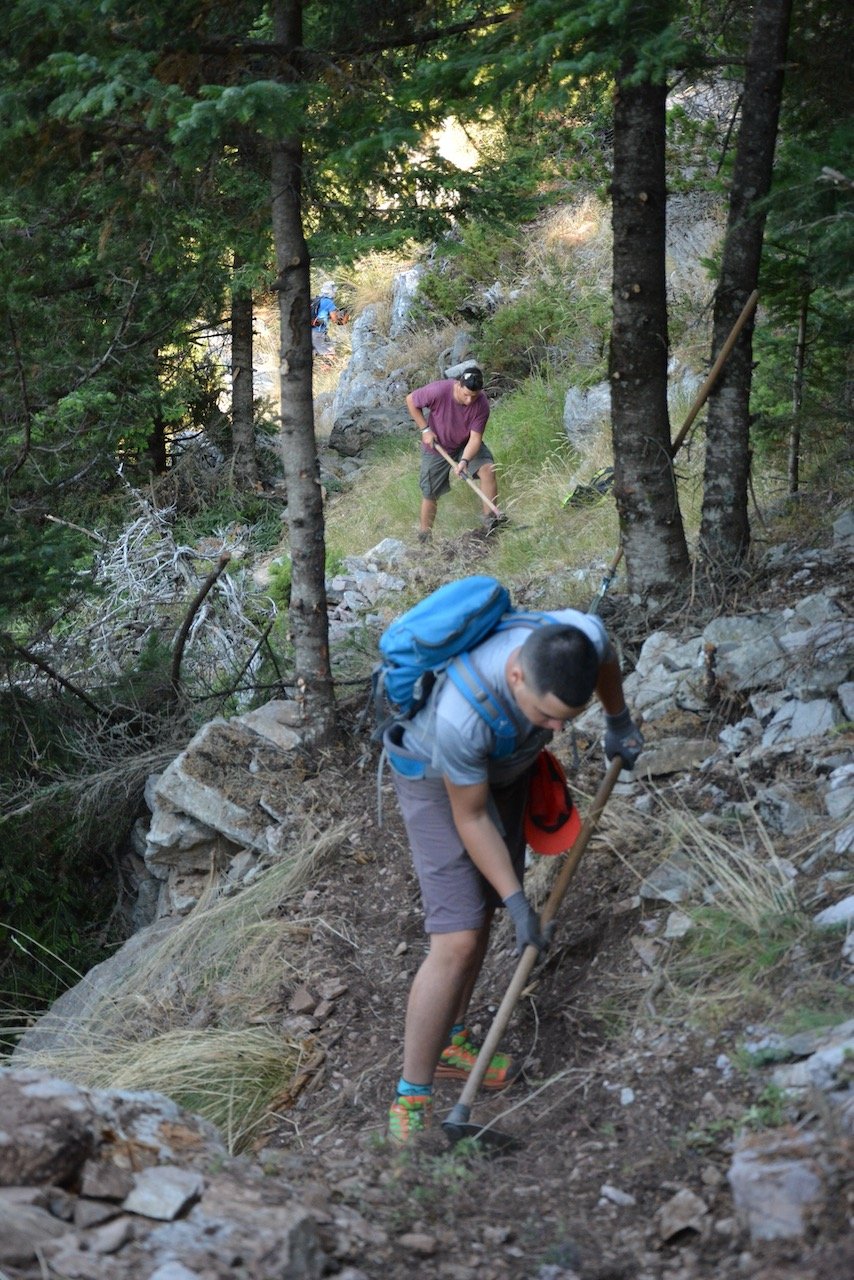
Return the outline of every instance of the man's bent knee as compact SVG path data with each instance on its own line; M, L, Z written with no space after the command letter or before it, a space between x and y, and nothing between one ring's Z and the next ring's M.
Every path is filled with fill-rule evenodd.
M479 950L480 930L466 930L449 933L436 933L430 935L430 955L438 962L456 968L467 968L478 956Z

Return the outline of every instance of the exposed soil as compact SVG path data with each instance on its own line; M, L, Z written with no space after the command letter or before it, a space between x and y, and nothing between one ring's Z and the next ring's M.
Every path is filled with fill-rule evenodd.
M404 1012L410 982L425 950L418 891L391 786L383 788L384 823L377 827L374 755L349 749L314 781L325 820L349 816L355 823L350 856L307 892L302 909L316 922L302 972L282 995L286 1006L296 987L337 980L347 988L316 1035L323 1061L269 1142L304 1199L307 1162L319 1207L336 1206L324 1228L326 1245L339 1266L386 1280L572 1280L641 1280L645 1277L754 1277L758 1280L839 1280L852 1271L850 1151L841 1135L827 1136L824 1153L834 1194L806 1240L754 1247L735 1219L727 1176L734 1134L768 1082L761 1071L735 1065L751 1009L734 1008L731 1020L686 1019L669 998L664 968L650 965L643 938L659 934L666 904L637 901L638 877L662 854L646 842L644 822L629 800L613 796L560 909L558 933L545 963L535 970L510 1024L503 1047L525 1062L520 1080L501 1095L480 1092L471 1117L517 1139L517 1149L492 1157L448 1143L440 1122L458 1099L462 1084L437 1081L432 1132L401 1153L385 1139L386 1115L401 1065ZM497 928L471 1011L474 1033L485 1034L515 968L504 923ZM683 1188L697 1195L707 1210L677 1235L664 1239L659 1211ZM576 785L589 798L602 778L599 746L584 743ZM539 904L546 898L557 860L537 858L526 885ZM571 769L570 743L561 738L557 750ZM352 1228L341 1232L340 1212L353 1210ZM788 977L780 973L779 1001L785 1007ZM647 738L674 731L662 723ZM838 940L826 960L838 965Z

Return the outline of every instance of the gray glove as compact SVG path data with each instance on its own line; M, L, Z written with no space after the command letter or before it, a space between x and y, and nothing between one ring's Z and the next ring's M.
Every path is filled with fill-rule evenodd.
M527 946L533 945L541 954L548 948L553 930L552 923L541 930L539 917L528 901L523 891L520 890L503 900L516 929L516 943L515 954L521 955Z
M643 749L644 741L640 731L631 719L628 709L624 708L618 715L605 715L606 729L604 740L604 748L606 756L609 761L618 755L622 758L623 767L630 771L634 766Z

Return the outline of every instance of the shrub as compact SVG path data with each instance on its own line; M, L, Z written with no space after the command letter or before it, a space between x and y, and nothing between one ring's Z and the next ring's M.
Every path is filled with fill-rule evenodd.
M508 275L521 259L521 248L518 240L507 232L490 225L472 222L461 225L457 239L447 239L435 264L422 278L419 284L416 310L433 318L455 319L476 290Z
M610 302L604 290L575 293L566 277L558 272L538 279L513 301L505 304L483 324L479 355L485 366L515 380L520 380L541 370L562 367L570 359L584 367L590 380L598 380L605 375L606 336Z

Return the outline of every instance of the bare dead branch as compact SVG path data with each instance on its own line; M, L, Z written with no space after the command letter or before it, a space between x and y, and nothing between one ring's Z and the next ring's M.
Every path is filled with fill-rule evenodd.
M102 545L106 545L106 540L100 535L79 525L73 523L56 517L51 515L46 515L45 519L62 526L73 529L84 534L88 537L98 542Z
M30 650L14 641L6 632L0 634L0 638L11 650L19 655L26 661L40 670L70 693L81 700L94 712L101 714L103 710L85 692L57 672L44 661Z
M187 637L194 618L205 598L230 561L231 557L230 553L226 552L221 555L215 569L208 575L191 604L177 637L173 651L170 674L170 685L173 696L177 697L180 687L180 669Z

